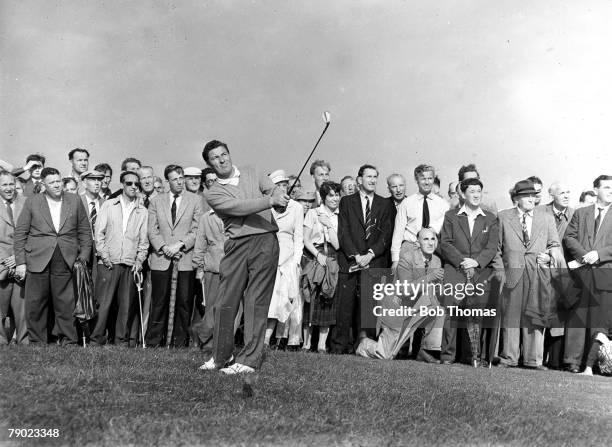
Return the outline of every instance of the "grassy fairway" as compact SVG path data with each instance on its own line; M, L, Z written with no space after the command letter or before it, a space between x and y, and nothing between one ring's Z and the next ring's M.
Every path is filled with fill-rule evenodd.
M216 372L202 373L197 368L201 362L199 352L188 350L143 350L108 347L83 349L54 347L0 347L0 381L3 390L0 406L0 445L9 440L7 428L60 428L60 438L28 441L28 445L68 444L123 445L255 445L422 445L445 444L582 445L610 445L612 429L612 379L600 377L586 378L564 373L509 369L472 369L466 366L429 365L412 361L374 361L348 356L329 356L299 353L270 353L262 370L251 377L253 397L243 391L244 377L225 377Z

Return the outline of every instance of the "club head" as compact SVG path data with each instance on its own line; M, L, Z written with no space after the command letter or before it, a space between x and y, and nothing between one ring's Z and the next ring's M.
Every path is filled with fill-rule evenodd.
M324 111L322 115L323 120L325 124L329 124L331 119L331 116L329 111Z

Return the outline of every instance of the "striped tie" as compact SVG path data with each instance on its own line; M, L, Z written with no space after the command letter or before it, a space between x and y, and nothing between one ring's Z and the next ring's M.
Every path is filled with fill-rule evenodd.
M527 247L529 244L530 240L526 221L527 213L523 213L522 224L522 230L524 242L524 246Z
M97 216L97 212L95 204L95 201L91 201L90 204L91 208L89 217L92 229L93 230L94 228Z
M367 241L370 238L372 229L372 220L371 213L370 200L368 196L366 196L365 222L365 236Z

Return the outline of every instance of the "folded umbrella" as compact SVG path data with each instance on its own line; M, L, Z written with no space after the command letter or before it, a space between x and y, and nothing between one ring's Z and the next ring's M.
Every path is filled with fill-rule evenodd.
M73 314L78 320L83 330L83 345L86 346L86 340L89 330L87 322L93 319L96 315L95 300L93 292L93 283L91 275L88 268L81 260L77 260L74 265L73 270L73 277L76 293L75 308Z
M392 357L394 358L399 352L402 347L415 332L419 328L435 320L436 316L422 315L421 312L415 312L414 315L405 319L402 325L399 336L392 350ZM436 297L425 294L420 296L412 306L415 309L427 308L428 309L437 309L438 303Z

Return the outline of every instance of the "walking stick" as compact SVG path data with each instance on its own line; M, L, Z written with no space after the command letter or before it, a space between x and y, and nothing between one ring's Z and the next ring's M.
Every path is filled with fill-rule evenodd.
M141 334L142 344L143 349L146 348L145 341L144 324L144 320L142 302L142 293L143 289L142 285L143 281L143 277L142 272L138 271L134 271L133 275L137 290L138 294L138 298L140 317Z
M172 338L174 323L175 308L176 300L176 296L178 276L178 259L172 259L173 266L171 280L170 300L169 307L168 321L166 341L167 346L169 349L172 343Z

